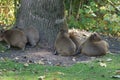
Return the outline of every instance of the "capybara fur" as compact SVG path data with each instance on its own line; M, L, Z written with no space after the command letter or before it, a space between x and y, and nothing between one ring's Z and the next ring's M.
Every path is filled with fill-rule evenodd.
M64 56L71 56L77 54L75 53L76 49L76 46L73 41L69 38L69 35L67 31L62 29L61 29L58 34L55 42L55 49L58 54Z
M0 33L0 41L4 41L10 46L8 47L12 46L17 47L23 50L24 50L27 42L27 39L24 33L24 32L21 31L17 29L12 29L14 30L10 29L12 30L7 30L3 32Z
M70 39L75 43L76 47L76 53L80 53L80 47L83 41L79 35L77 34L79 33L73 32L69 32Z
M87 37L89 38L82 44L81 49L81 53L86 55L89 56L100 56L105 55L108 51L109 44L105 41L101 39L100 35L98 33L94 33L89 36L91 37Z
M39 41L39 31L34 27L21 28L17 27L18 29L24 32L27 38L28 43L27 41L27 43L31 45L29 46L35 47Z

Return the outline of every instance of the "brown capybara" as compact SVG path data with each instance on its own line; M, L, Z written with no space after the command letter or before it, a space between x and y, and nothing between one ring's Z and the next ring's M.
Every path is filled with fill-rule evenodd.
M27 42L28 40L27 44L28 43L33 47L35 47L39 41L39 32L35 27L31 27L23 28L15 27L18 29L24 32L27 38Z
M80 49L79 51L81 45L83 41L79 35L75 32L69 32L70 39L75 43L76 47L76 53L80 53Z
M89 56L100 56L105 55L108 51L109 44L105 41L101 39L100 35L96 34L98 33L94 33L89 36L91 37L87 37L89 38L81 45L81 53L86 55Z
M73 41L69 38L69 35L67 31L62 29L61 29L57 36L55 43L55 46L54 44L56 52L60 55L65 56L71 56L77 54L75 53L76 49L76 46Z
M14 30L10 29L12 30L7 30L3 32L0 33L0 41L5 41L9 46L10 49L10 46L18 47L19 48L23 50L24 50L27 42L27 38L24 33L24 32L21 31L17 29L12 29Z

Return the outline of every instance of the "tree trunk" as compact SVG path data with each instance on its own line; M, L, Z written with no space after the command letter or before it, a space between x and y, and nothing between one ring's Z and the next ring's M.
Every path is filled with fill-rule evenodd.
M20 5L21 3L21 7L19 9L17 16L16 24L15 25L21 28L29 27L32 26L36 27L39 31L40 37L40 45L43 47L49 47L53 48L57 33L58 33L61 28L68 30L68 29L65 17L64 16L64 7L63 0L21 0Z

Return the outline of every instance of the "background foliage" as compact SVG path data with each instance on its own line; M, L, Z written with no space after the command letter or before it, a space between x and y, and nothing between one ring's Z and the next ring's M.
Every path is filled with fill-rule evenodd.
M106 34L111 34L116 36L120 36L120 4L120 0L65 0L65 11L68 23L70 28L71 28L75 27L73 28L84 29L86 30L99 32ZM0 28L10 28L15 22L15 18L17 10L20 7L19 0L0 0Z
M91 31L101 32L105 34L111 34L116 36L120 36L120 26L119 28L120 24L120 0L65 0L66 12L67 20L68 18L69 27L71 28L75 27L73 28L83 29Z
M19 0L0 0L0 28L8 28L12 26L10 25L13 25L15 21L15 17L17 9L17 5L19 4Z

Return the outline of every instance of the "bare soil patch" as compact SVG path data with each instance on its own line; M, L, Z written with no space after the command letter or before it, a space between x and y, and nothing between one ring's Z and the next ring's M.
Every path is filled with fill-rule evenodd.
M43 49L39 47L34 47L36 48L26 48L26 50L24 52L20 50L17 50L13 49L6 51L8 52L0 53L0 59L4 59L6 58L11 59L18 62L23 62L27 63L25 62L33 63L44 64L51 65L66 66L70 66L70 65L84 61L88 61L93 59L93 57L89 57L79 54L81 55L67 57L55 55L54 56L53 51L47 49ZM105 36L102 36L102 38L108 42L110 46L110 48L109 48L111 52L116 54L120 54L120 40L117 38Z

